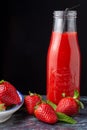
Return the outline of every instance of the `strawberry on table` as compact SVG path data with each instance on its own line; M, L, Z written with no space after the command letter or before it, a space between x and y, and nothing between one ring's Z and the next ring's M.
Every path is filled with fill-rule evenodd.
M74 95L73 97L65 97L60 100L57 106L56 111L59 112L65 113L67 115L71 116L77 114L78 114L80 107L83 108L84 108L84 106L80 101L79 99L78 101L79 93L80 92L76 91L75 90Z
M76 121L67 115L63 114L65 113L56 112L56 108L57 108L56 104L55 104L50 101L45 100L43 101L41 96L35 93L31 93L30 91L29 95L26 95L24 99L25 107L28 113L33 115L36 116L37 119L44 122L51 124L55 124L57 121L61 121L73 124L77 123L76 122Z
M56 111L59 112L66 113L64 114L70 115L74 115L78 113L79 109L79 107L76 101L71 97L69 97L65 98L61 99L61 100L58 105Z
M34 113L37 119L41 120L42 121L47 123L52 124L56 123L58 120L57 114L56 113L54 109L48 104L44 102L42 102L42 103L37 105L35 108Z
M1 100L4 104L5 102L5 105L9 106L15 104L15 105L19 103L20 103L20 98L15 87L10 83L6 81L2 80L0 82L0 102Z
M26 95L24 99L25 106L28 113L30 114L34 114L34 107L39 103L42 101L41 96L35 93L33 93L29 92L29 95Z

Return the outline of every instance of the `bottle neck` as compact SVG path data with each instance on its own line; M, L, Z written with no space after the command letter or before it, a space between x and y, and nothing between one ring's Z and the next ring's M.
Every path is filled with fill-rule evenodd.
M63 25L62 27L63 23L63 19L61 18L55 17L53 23L53 32L58 32L62 33L63 31Z
M76 18L68 18L67 21L67 26L66 31L71 32L76 32L77 31L76 28Z
M53 27L53 31L56 32L62 33L65 32L76 32L76 17L71 15L72 12L68 13L68 15L64 17L63 12L61 16L60 17L58 13L58 17L56 12L55 16L56 15L55 17L54 15ZM57 12L59 13L61 12Z

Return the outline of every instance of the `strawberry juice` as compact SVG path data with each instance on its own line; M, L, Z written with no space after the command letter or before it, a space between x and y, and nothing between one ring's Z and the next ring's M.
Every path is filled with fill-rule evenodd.
M74 90L76 90L80 91L80 53L78 43L77 36L77 32L75 31L68 31L61 33L62 32L53 31L52 34L50 44L48 49L47 60L47 99L48 99L53 102L57 104L58 104L59 100L62 98L62 94L66 93L66 96L73 96L74 92Z

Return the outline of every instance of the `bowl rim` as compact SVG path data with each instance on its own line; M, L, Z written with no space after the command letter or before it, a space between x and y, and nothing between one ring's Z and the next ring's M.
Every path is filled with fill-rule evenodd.
M3 111L0 112L0 115L10 113L14 113L16 111L23 105L24 101L24 96L21 94L22 93L17 90L17 92L20 98L21 102L18 104L14 106L10 109Z

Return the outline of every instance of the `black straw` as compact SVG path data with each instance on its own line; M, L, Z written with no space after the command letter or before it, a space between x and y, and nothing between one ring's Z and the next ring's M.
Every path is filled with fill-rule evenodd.
M76 8L77 8L81 5L79 4L78 4L70 8L68 9L70 10Z
M67 11L70 9L66 8L64 12L63 21L63 32L64 32L66 21L66 19Z

